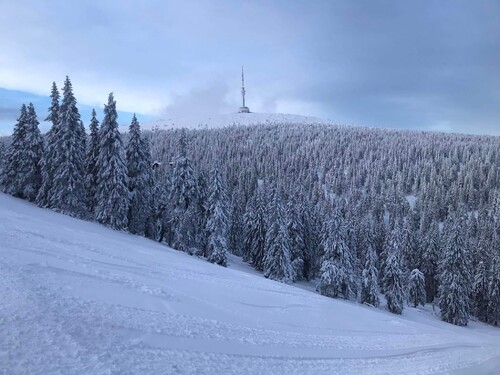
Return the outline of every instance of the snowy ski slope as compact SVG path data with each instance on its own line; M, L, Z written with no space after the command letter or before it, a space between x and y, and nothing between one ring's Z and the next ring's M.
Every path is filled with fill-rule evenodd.
M234 256L228 269L216 266L146 239L106 229L96 224L78 220L36 207L0 193L0 374L332 374L500 374L500 329L473 322L467 327L456 327L439 321L429 310L407 308L401 316L349 302L330 299L304 289L271 281L253 273Z

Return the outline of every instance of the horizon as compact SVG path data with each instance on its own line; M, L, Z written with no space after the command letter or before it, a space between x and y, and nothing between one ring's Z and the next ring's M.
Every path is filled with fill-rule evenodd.
M315 125L328 126L335 126L353 128L363 128L369 130L374 130L417 133L430 133L438 135L468 136L475 137L500 137L500 134L488 134L477 132L448 131L444 130L397 127L388 127L359 124L339 124L329 119L297 114L277 113L264 113L258 112L242 113L235 111L235 112L204 116L195 118L187 116L183 118L172 118L167 116L160 118L151 118L138 114L136 116L143 131L152 131L156 129L168 131L183 129L201 131L236 126L250 126L269 125L266 121L256 122L234 122L234 117L227 120L216 125L210 123L216 115L218 121L233 115L240 116L262 115L271 117L274 116L288 116L296 121L302 117L305 122L282 122L276 121L271 124L277 124L308 125L313 123L313 118L320 122L314 122ZM120 134L128 133L128 128L134 113L124 112L118 110L118 122ZM86 107L84 113L80 112L82 119L87 118L87 122L84 121L85 131L89 134L88 124L89 124L93 107L87 106L83 106ZM43 136L50 129L51 123L47 121L43 121L37 111L37 116L40 123L39 127ZM97 118L100 124L103 117L103 109L96 110L98 115ZM11 133L0 131L0 138L11 137ZM191 121L190 125L186 126L179 123L169 122L179 120L181 120L185 125L186 121ZM127 117L126 123L119 118Z

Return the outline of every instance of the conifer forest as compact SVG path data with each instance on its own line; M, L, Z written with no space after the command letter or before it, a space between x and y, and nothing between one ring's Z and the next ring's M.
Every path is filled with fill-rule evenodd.
M4 192L48 209L148 238L224 267L228 264L228 253L240 257L266 278L285 283L315 282L317 292L328 297L350 300L377 308L385 297L387 310L400 315L406 307L431 304L439 308L441 320L464 327L472 318L494 325L500 323L500 141L498 137L318 124L274 123L207 129L143 129L134 115L127 133L120 134L116 98L110 93L101 119L94 110L90 124L82 123L71 81L67 76L61 90L53 83L50 108L36 108L31 104L23 105L11 136L0 142L0 185ZM42 117L53 124L47 134L41 134L38 123Z

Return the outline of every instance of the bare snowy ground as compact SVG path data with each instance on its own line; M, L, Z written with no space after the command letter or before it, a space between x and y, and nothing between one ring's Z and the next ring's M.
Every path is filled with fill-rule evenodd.
M328 374L500 374L500 329L473 322L465 329L442 323L426 309L406 309L401 317L357 304L326 298L307 290L274 282L254 274L234 256L228 269L216 266L142 238L106 229L98 225L73 219L0 194L0 374Z
M219 128L236 125L242 125L246 126L260 124L267 124L267 125L288 123L303 124L326 124L333 125L332 121L310 116L295 115L291 114L269 113L230 113L228 114L217 114L209 116L166 117L149 122L142 125L142 129L155 129L190 128L194 129L205 128Z

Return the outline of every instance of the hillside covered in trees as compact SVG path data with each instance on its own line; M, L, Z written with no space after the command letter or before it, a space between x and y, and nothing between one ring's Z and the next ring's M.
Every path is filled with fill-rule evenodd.
M401 314L405 306L435 302L439 305L442 319L453 324L466 325L472 315L496 326L500 319L500 140L496 137L386 130L318 124L280 123L193 130L182 129L142 131L134 116L128 134L119 134L115 100L111 93L101 123L94 114L87 134L80 118L71 83L67 77L60 97L55 83L52 89L52 105L46 118L54 124L48 134L41 136L34 105L23 106L8 147L0 150L1 186L5 192L57 211L150 238L222 266L227 265L227 252L238 255L268 278L286 283L316 279L318 292L328 297L348 299L378 307L383 293L390 312Z

